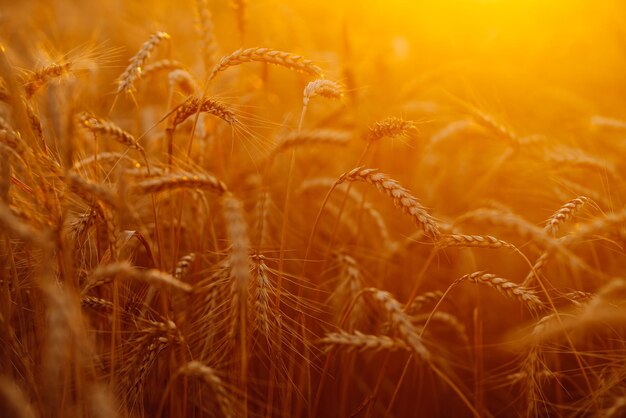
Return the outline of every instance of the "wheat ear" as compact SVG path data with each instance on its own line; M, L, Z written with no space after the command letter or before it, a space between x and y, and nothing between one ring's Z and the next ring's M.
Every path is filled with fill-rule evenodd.
M370 335L364 334L358 331L352 333L342 330L340 332L328 333L319 342L327 347L327 349L336 348L344 348L348 350L371 351L375 352L380 351L410 350L409 346L402 339L379 335Z
M228 108L225 104L214 99L203 97L191 97L175 109L174 113L169 125L168 129L174 129L190 117L198 112L211 114L223 120L231 125L239 124L234 112Z
M416 124L412 121L407 121L401 118L395 117L390 117L378 122L371 126L367 134L367 139L370 141L376 141L386 137L393 137L405 135L417 129Z
M101 134L109 136L113 138L118 142L130 148L136 149L143 152L143 148L137 141L132 134L127 132L112 122L106 121L88 113L84 112L78 116L81 125L85 127L94 134Z
M533 310L539 310L544 307L544 303L539 299L534 291L523 286L489 273L482 271L478 271L463 276L457 280L456 284L466 281L489 286L510 297L517 299Z
M233 409L231 398L226 389L221 379L213 368L205 365L198 361L191 361L181 367L178 371L179 374L196 377L202 379L213 391L216 397L216 401L222 416L226 418L233 418L236 416Z
M339 99L342 97L344 88L338 83L332 80L318 79L308 83L303 92L303 105L304 107L308 106L310 99L317 96L323 97L329 99Z
M392 199L395 205L412 218L415 224L422 228L425 233L433 240L439 239L440 235L438 223L426 210L413 195L396 181L390 178L385 174L381 173L376 169L361 167L357 167L349 172L345 173L339 177L335 184L336 185L346 182L362 181L374 185L380 192L385 194Z
M261 47L253 47L255 48L240 49L224 57L218 62L209 75L208 80L212 80L219 72L223 71L227 68L249 62L262 62L281 66L293 70L316 76L322 76L322 70L310 60L305 59L301 56L273 49Z
M265 257L262 255L253 255L252 259L254 266L254 271L256 278L256 291L254 295L254 304L256 317L254 322L255 328L261 330L262 334L270 341L272 334L272 319L274 315L271 308L271 304L270 293L273 289L268 274L268 268L265 262Z
M573 199L566 203L550 217L546 223L545 230L552 235L555 235L558 231L559 227L573 217L589 200L586 196L580 196Z
M196 258L196 253L190 253L180 258L176 265L175 270L174 276L177 280L181 280L185 278L188 274Z
M67 62L60 64L52 64L34 72L29 75L24 85L24 88L27 98L31 98L37 90L46 84L52 79L57 78L69 73L71 70L71 62Z
M160 31L152 34L146 42L142 46L135 56L132 57L129 64L117 81L118 85L116 94L123 92L132 92L135 80L142 74L142 69L155 48L163 41L170 39L170 35L165 32Z
M164 60L159 60L145 66L141 71L140 76L142 79L151 76L155 73L163 71L171 72L177 70L181 69L185 69L185 65L178 61L174 60L166 59L162 59Z
M397 329L400 336L419 358L427 362L431 359L431 354L425 346L417 330L412 324L410 316L404 312L402 305L388 292L373 288L369 288L365 290L373 295L371 296L389 313L392 324Z
M179 291L185 293L189 293L193 290L192 286L177 279L169 274L156 269L141 270L134 268L127 261L123 261L99 266L91 274L89 280L83 289L83 294L96 287L104 285L111 282L117 277L132 280L144 282L153 286L170 291Z
M201 37L203 57L205 68L208 72L209 66L213 63L215 51L218 49L215 41L213 20L207 0L196 0L195 3L198 16L198 26Z
M172 173L161 176L149 178L133 185L133 189L138 192L143 194L156 193L169 190L182 189L201 189L210 191L220 195L225 194L228 190L227 186L220 180L213 176L207 174L179 172L181 173Z
M503 248L514 249L517 248L512 244L489 235L473 235L452 234L448 235L442 235L436 245L441 249L449 247L473 247L497 249Z
M0 405L7 417L22 418L34 418L37 416L27 397L20 387L6 377L0 375Z
M278 142L268 157L268 160L274 159L276 155L294 147L318 145L323 145L346 146L349 141L351 136L349 132L329 129L319 129L317 130L293 132L282 137Z

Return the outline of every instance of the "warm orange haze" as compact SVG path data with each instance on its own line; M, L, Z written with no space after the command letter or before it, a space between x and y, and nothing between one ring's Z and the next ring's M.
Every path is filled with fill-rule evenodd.
M3 0L0 13L0 417L46 418L61 417L227 417L231 418L348 417L624 417L626 410L626 4L620 1L458 0L390 1L218 0L144 1Z

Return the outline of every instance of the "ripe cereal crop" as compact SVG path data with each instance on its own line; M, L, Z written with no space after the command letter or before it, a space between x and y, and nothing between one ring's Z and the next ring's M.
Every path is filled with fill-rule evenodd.
M626 417L626 9L622 1L510 0L340 1L270 0L107 1L23 0L5 1L0 10L0 417L57 418L213 418Z

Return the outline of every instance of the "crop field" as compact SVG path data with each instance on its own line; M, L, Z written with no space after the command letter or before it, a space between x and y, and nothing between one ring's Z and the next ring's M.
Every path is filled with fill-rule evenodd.
M331 3L300 0L106 0L0 0L0 418L189 418L626 417L626 3L616 0L339 0Z

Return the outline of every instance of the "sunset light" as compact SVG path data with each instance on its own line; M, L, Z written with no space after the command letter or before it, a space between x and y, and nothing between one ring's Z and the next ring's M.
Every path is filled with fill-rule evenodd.
M619 0L182 0L3 0L0 13L0 418L225 418L626 417L626 2Z

